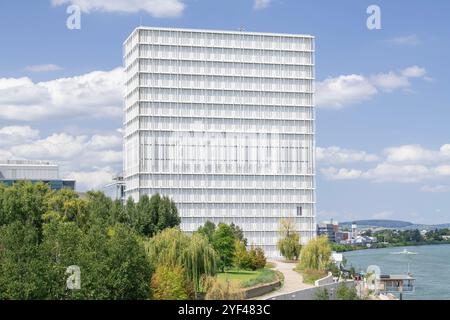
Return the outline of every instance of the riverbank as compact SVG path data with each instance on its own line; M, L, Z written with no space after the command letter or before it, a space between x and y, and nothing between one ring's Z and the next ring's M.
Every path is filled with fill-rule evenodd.
M450 259L450 244L442 244L440 245L428 245L409 247L395 247L398 249L385 248L370 250L362 250L343 253L348 265L354 267L356 271L366 272L368 267L375 265L379 267L381 274L407 274L409 271L415 279L415 292L411 294L404 294L403 299L408 300L426 300L424 299L439 300L450 299L450 290L448 290L448 283L450 283L450 266L448 262ZM392 253L401 251L404 249L417 254L394 254Z
M394 243L390 243L386 244L386 243L373 244L369 247L365 246L352 245L332 244L332 250L339 253L349 252L356 251L375 249L393 248L400 247L418 247L422 246L445 245L450 245L450 240L448 241L440 241L420 242L416 242Z

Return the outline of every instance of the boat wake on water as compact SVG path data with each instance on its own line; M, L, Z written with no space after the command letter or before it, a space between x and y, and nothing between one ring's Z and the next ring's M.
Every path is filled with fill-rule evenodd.
M403 251L397 252L392 252L389 254L400 254L411 255L415 255L418 253L414 252L411 252L406 249L403 249Z

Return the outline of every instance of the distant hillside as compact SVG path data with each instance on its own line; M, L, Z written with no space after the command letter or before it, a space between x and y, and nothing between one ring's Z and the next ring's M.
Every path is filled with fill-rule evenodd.
M450 224L445 224L431 225L417 224L413 224L413 225L403 228L400 229L408 230L415 229L422 230L426 230L428 231L438 229L442 229L446 228L450 229Z
M363 229L372 227L392 229L409 230L414 229L425 230L429 230L449 228L450 230L450 224L441 224L433 225L419 224L415 224L410 222L395 220L358 220L354 221L360 229L363 228ZM344 222L340 223L340 227L346 228L346 227L350 228L353 222Z
M349 222L343 222L339 224L344 227L349 226L350 227L353 222L357 224L358 227L371 227L392 228L406 228L411 226L414 225L413 223L404 221L392 220L355 220L357 221Z

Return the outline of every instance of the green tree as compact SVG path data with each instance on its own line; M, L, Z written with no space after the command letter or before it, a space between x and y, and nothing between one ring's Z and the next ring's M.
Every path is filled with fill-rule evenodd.
M7 225L0 227L0 300L7 299L17 299L21 300L28 299L40 299L46 296L46 285L45 280L42 276L47 272L45 264L42 259L39 247L39 233L36 227L29 222L24 223L20 220L16 220Z
M1 186L0 191L0 226L18 221L24 224L28 223L35 227L38 233L38 237L40 238L42 230L42 217L47 210L46 199L47 196L50 191L49 187L43 183L33 184L30 182L19 182L10 187Z
M197 231L200 235L201 234L207 238L210 243L212 243L213 236L216 229L216 225L212 222L208 220L207 220L204 225L199 227Z
M44 234L43 241L40 246L42 257L46 267L46 271L42 275L46 284L46 291L45 296L39 298L58 299L76 299L79 295L77 291L70 291L66 289L66 281L67 277L66 273L67 267L80 264L81 248L80 244L83 240L84 234L75 222L64 222L56 220L52 220L44 225Z
M89 192L85 200L80 199L72 190L51 191L45 184L33 184L24 182L10 187L0 186L0 298L7 299L145 299L149 297L152 268L140 236L128 226L128 221L119 203L113 201L100 192ZM66 291L66 268L71 265L78 265L81 270L81 290ZM117 222L119 219L127 224Z
M195 289L198 293L200 289L200 280L203 275L214 275L216 271L218 259L216 252L204 236L198 234L188 235L177 229L172 228L164 230L149 240L147 246L148 254L153 264L157 266L165 266L173 268L177 267L182 267L185 272L187 280L193 283Z
M235 223L231 223L230 226L233 232L235 239L241 242L246 246L248 245L247 240L244 235L243 229L239 227L240 226L233 224Z
M74 191L69 189L61 189L63 190L48 192L46 199L47 212L43 216L44 223L51 220L68 221L72 221L76 222L78 226L83 227L87 224L87 202L79 198L78 194Z
M140 200L136 205L133 212L132 217L132 225L135 230L141 234L145 236L153 236L157 231L157 227L154 221L152 214L150 198L146 194L140 198Z
M219 223L217 228L213 235L212 244L220 259L220 264L219 266L223 273L225 269L232 267L235 253L235 235L232 228L228 225L224 223Z
M86 220L86 224L82 227L85 231L94 225L101 225L105 226L110 225L115 223L115 221L112 221L112 217L110 213L112 210L113 205L113 201L102 192L96 191L89 191L87 194L87 206L88 216Z
M309 241L307 245L303 247L301 251L300 266L299 266L301 270L312 270L325 271L329 265L331 261L331 247L327 237L325 236L320 236Z
M235 249L234 264L237 268L245 270L248 270L252 268L252 258L249 254L244 243L238 240L235 240Z
M300 238L299 233L295 230L295 226L294 222L290 219L282 219L280 222L280 228L279 230L280 238L277 243L277 247L283 257L284 257L288 260L298 260L301 251Z
M175 204L169 197L162 197L157 193L150 198L146 195L141 197L138 203L135 203L130 197L127 201L125 207L126 219L126 223L140 234L144 236L151 237L158 232L168 228L178 227L181 221Z
M135 300L148 298L150 294L150 281L152 274L152 267L143 244L137 235L125 225L117 224L113 226L105 227L101 225L93 226L82 240L80 250L81 254L78 264L81 268L82 286L78 296L87 299L109 299L118 300L128 299Z

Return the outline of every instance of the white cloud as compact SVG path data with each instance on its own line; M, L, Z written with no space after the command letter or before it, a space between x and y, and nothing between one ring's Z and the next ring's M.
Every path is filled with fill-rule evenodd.
M432 160L437 157L437 152L432 151L424 148L419 145L405 145L403 146L387 148L384 152L386 156L387 161L394 162L417 162L428 161Z
M172 17L177 17L181 15L185 9L185 5L182 0L52 0L52 4L57 6L60 5L73 4L79 6L83 12L89 13L93 11L114 12L135 13L140 11L144 11L157 18Z
M0 128L0 145L11 145L28 142L29 141L35 139L39 137L39 131L33 129L29 126L8 126L6 127Z
M366 180L378 183L390 182L405 183L416 183L424 181L442 180L447 179L450 175L450 144L445 144L437 150L433 150L427 149L419 145L408 145L386 148L380 156L367 154L363 151L344 152L341 148L337 147L325 148L318 148L317 156L319 165L322 163L336 165L331 167L325 167L320 170L326 179L331 180ZM347 163L358 163L371 162L372 160L378 162L374 167L367 169L334 167L337 165Z
M360 178L363 173L361 170L352 169L340 168L342 169L337 169L334 167L331 167L327 168L321 169L321 173L329 180L352 180Z
M371 99L377 92L377 90L364 76L352 74L354 75L345 75L334 78L329 78L316 84L316 105L319 107L338 109L346 107L346 106L361 102Z
M390 182L411 183L418 182L423 180L429 177L430 173L430 169L423 165L398 165L386 163L381 163L374 168L367 171L362 174L361 178L372 180L379 183L384 182Z
M355 162L373 162L378 160L378 156L362 151L347 149L345 149L335 146L325 148L317 147L316 150L316 159L318 162L330 164L352 163Z
M411 66L413 67L409 67L403 70L402 70L401 74L405 77L410 78L421 78L425 76L426 74L426 70L423 68L416 66Z
M9 150L14 156L31 159L48 160L53 160L69 162L68 166L72 168L79 167L91 168L96 166L118 164L122 163L122 140L121 136L115 135L94 135L90 137L86 135L73 136L66 133L55 133L43 139L36 140L29 143L12 146Z
M106 185L112 182L113 176L117 173L113 169L106 167L108 168L103 168L98 170L90 171L75 171L68 174L67 178L76 180L77 189L82 190L100 190Z
M390 92L401 89L407 89L411 87L410 78L425 78L426 74L426 70L417 66L412 66L398 72L391 72L384 74L378 74L372 77L371 82L377 87L385 91Z
M399 45L404 45L415 46L419 44L420 44L420 42L417 36L418 35L412 34L410 35L396 37L392 39L388 40L388 42Z
M0 160L7 160L18 159L13 157L12 153L7 150L4 150L0 149Z
M88 144L88 146L95 150L103 150L109 148L114 148L121 147L122 145L123 140L121 136L115 135L94 135L90 140Z
M440 154L446 157L449 157L450 159L450 144L447 144L443 145L440 149Z
M450 190L449 187L442 185L436 185L434 186L426 185L421 188L422 193L423 192L432 193L442 193L447 192Z
M108 72L96 71L79 76L35 83L28 78L0 78L0 118L10 120L29 121L76 117L122 117L123 83L123 71L121 67Z
M402 89L410 87L410 83L408 78L400 74L394 72L390 72L385 74L378 74L372 77L371 81L376 87L380 88L385 91L390 92L395 90Z
M80 154L84 149L87 142L87 136L72 136L65 133L58 134L54 134L44 139L37 140L33 142L14 146L10 149L12 153L18 156L33 159L41 159L45 160L56 159L65 159L63 160L71 159Z
M253 10L259 10L267 8L270 5L271 1L272 0L254 0Z
M411 86L410 78L421 78L425 80L431 79L426 76L426 70L417 66L412 66L398 72L393 71L386 73L381 73L367 77L366 76L354 74L350 75L343 75L333 78L329 78L321 82L316 82L316 105L321 108L340 109L372 99L380 90L388 92L392 92L396 90L400 90L409 91Z
M24 69L27 71L38 73L46 72L57 71L61 70L63 69L59 66L54 64L46 64L42 65L38 65L28 66Z
M434 169L436 174L440 176L450 176L450 165L440 165Z
M406 145L397 147L393 147L385 149L384 152L387 161L392 162L402 162L406 163L417 162L423 163L430 162L436 162L450 160L450 145L447 144L442 146L439 150L430 150L423 147L419 145Z

